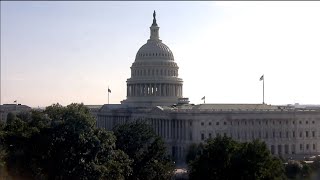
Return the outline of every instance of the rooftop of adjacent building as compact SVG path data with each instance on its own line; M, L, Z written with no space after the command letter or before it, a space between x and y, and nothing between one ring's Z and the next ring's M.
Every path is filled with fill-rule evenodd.
M320 106L304 107L305 108L298 107L298 108L288 105L282 105L260 104L196 104L198 105L192 104L175 104L171 106L167 106L145 107L131 107L121 104L106 104L101 107L100 111L124 110L137 111L149 111L155 108L162 111L177 112L220 112L220 111L224 112L228 111L229 112L245 112L249 111L264 112L273 112L294 111L315 112L320 112Z
M3 111L8 111L23 110L31 110L32 108L26 105L18 104L2 104L4 105L0 105L0 110Z

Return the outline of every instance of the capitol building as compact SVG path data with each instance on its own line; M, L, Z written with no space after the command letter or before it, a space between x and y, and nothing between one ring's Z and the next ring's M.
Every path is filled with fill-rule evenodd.
M162 137L166 144L168 153L178 162L184 162L185 157L189 147L193 143L200 143L209 138L213 138L219 135L224 136L228 136L237 141L246 142L259 139L265 142L272 154L286 158L301 158L320 154L320 108L298 108L291 106L280 106L264 104L190 104L188 98L183 97L183 81L179 74L179 68L176 62L173 53L168 46L163 43L159 36L159 28L155 13L153 15L153 22L150 28L150 38L138 51L131 67L131 76L127 81L127 99L121 101L121 104L104 104L97 113L97 127L111 130L117 125L135 121L144 121L151 125L156 133Z

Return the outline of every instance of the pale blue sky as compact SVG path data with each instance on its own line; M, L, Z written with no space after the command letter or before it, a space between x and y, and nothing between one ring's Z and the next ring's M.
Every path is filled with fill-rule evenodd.
M1 2L1 103L11 103L17 99L19 103L35 106L45 106L58 102L64 105L74 102L82 102L86 104L107 104L107 88L109 84L111 91L109 103L117 103L126 98L126 79L130 77L130 67L138 50L148 40L153 10L157 10L157 21L160 28L160 37L171 49L180 68L179 76L184 79L184 96L189 97L192 103L201 103L201 97L206 96L206 103L262 103L262 84L258 79L265 73L265 101L270 104L287 104L291 103L320 104L320 64L320 22L320 2L127 2L34 2Z

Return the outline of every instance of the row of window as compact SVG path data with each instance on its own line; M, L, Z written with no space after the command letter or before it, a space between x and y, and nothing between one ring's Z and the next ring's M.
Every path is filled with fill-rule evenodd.
M244 121L236 120L236 122L230 121L230 125L235 125L233 124L242 125L255 125L255 122L253 121ZM275 121L273 119L272 124L275 125L276 125ZM262 125L261 121L257 121L259 122L256 124ZM203 126L206 124L203 122L201 122L201 126ZM282 123L282 121L278 121L278 124L281 125ZM211 126L212 124L212 122L208 122L208 125ZM266 122L264 123L263 124L268 125L268 121L264 121ZM221 122L216 122L215 125L219 125L220 123ZM309 121L305 121L305 124L309 124ZM227 122L223 122L223 125L227 125ZM287 120L285 124L287 124L288 126L289 122ZM299 124L303 124L302 121L299 121ZM315 121L310 122L313 124L315 124ZM292 121L292 124L295 124L295 121Z
M149 66L158 66L173 67L177 67L177 64L175 62L171 62L165 61L167 62L162 61L158 62L141 62L137 61L133 63L133 67Z
M149 70L143 69L145 70L132 70L132 76L144 76L148 75L148 76L152 75L152 76L156 75L156 76L160 75L161 76L178 76L178 70L159 69L151 69L153 70L147 69Z
M276 146L277 148L277 154L280 154L278 155L285 153L283 154L290 154L289 151L289 145L287 144L283 145L276 145L278 146L272 145L270 146L270 150L272 154L275 154L276 150ZM303 144L299 144L300 150L300 151L304 151L304 150L308 151L310 150L316 151L316 144L309 144L305 144L305 148ZM291 154L295 154L296 150L296 146L297 145L293 144L291 146ZM312 149L311 150L311 145L312 145ZM283 151L284 149L284 152Z
M316 136L316 132L314 131L305 131L304 134L301 130L299 133L299 137L301 138L303 137L308 138L310 137L315 138ZM272 134L272 138L289 138L289 131L284 132L286 133L278 132L278 137L275 131L273 131ZM258 138L262 138L262 133L260 132L257 133L259 134L255 134L254 132L251 132L251 136L253 139ZM296 136L296 132L294 131L292 131L290 137L295 138ZM265 132L265 134L264 138L267 139L269 138L269 132ZM205 133L201 133L201 140L205 140ZM244 138L248 138L249 133L245 132L244 133ZM208 138L212 138L212 133L208 133ZM240 134L238 131L237 136L237 138L240 139ZM216 136L219 136L220 134L221 133L216 133ZM233 135L231 132L230 135L231 139L233 136ZM227 136L227 133L222 134L225 136Z
M173 56L171 54L167 53L139 53L138 56L141 57L147 57L158 56L162 57L160 56L165 57L172 57L173 59Z

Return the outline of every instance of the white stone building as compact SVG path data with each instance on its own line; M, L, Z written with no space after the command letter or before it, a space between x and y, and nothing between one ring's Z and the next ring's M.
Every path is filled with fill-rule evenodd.
M267 146L273 154L288 157L299 158L316 154L320 154L320 108L297 108L290 106L279 106L263 104L201 104L199 105L189 104L188 98L183 98L183 82L181 78L178 78L178 67L174 60L173 52L159 39L159 30L154 13L153 23L150 28L150 39L138 51L134 62L131 68L131 77L127 81L127 99L118 104L103 105L98 113L97 127L104 128L110 131L116 125L138 120L143 120L150 124L158 135L162 136L166 143L168 152L178 161L183 162L188 148L191 143L200 143L211 137L214 138L219 134L229 136L238 141L243 142L251 141L255 139L260 139L266 142Z
M0 105L0 121L5 122L6 122L8 113L10 113L11 112L16 114L22 112L26 112L31 111L31 108L29 106L18 104L2 104L4 105Z

